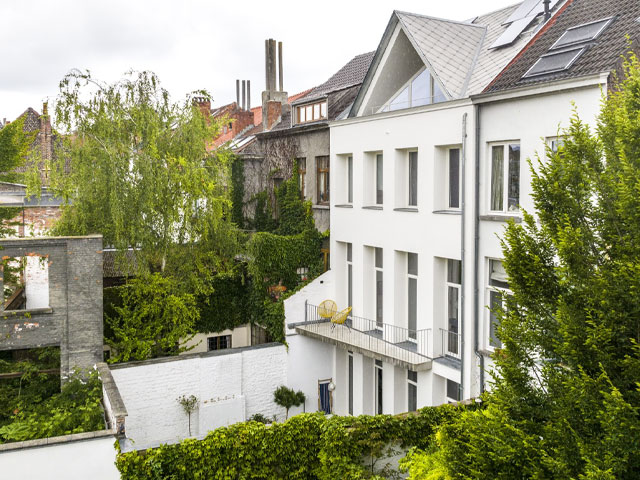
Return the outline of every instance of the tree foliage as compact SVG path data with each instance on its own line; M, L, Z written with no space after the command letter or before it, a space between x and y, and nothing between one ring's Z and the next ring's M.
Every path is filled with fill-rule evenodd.
M301 391L295 391L289 388L284 385L282 385L274 391L274 402L279 405L286 409L286 418L288 418L288 413L290 408L304 404L306 399L305 394Z
M563 137L564 143L556 153L547 148L546 159L532 166L532 187L537 220L527 213L523 225L509 224L503 239L504 263L513 295L507 299L505 310L500 311L501 324L498 333L505 347L494 354L498 374L484 410L464 413L458 421L441 428L438 451L416 455L410 465L417 470L411 478L544 479L632 479L640 477L640 205L640 65L633 55L625 64L625 79L604 99L595 134L575 115Z
M151 72L130 73L122 80L109 85L96 80L87 72L71 71L61 82L55 110L58 128L68 133L63 146L64 155L57 155L51 173L51 186L65 201L62 216L55 229L57 234L82 235L92 233L102 233L105 243L122 251L133 247L139 256L135 273L166 269L170 261L173 275L181 275L182 283L198 293L208 290L207 280L216 272L224 270L235 252L235 231L230 221L228 155L225 150L209 151L208 142L219 131L218 123L202 114L191 96L181 103L173 103L167 91L161 87L158 78ZM195 92L207 98L206 92Z
M36 132L24 132L24 126L25 118L24 116L0 129L0 180L14 182L18 180L17 175L14 171L17 167L22 166L32 150L31 147L35 139ZM3 207L0 210L0 236L5 236L13 231L11 227L7 222L17 215L20 210L19 208Z
M199 318L199 313L194 295L187 293L180 293L175 284L175 279L155 273L130 280L126 285L120 288L120 299L111 306L112 314L107 315L106 322L113 337L105 339L114 350L115 354L110 358L110 362L123 362L177 354L188 349L180 341L184 342L194 331L194 327Z

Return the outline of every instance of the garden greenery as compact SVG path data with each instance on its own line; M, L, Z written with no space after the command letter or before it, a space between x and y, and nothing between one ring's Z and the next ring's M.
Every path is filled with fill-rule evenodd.
M451 422L466 408L446 405L441 407L427 407L414 414L399 416L384 415L351 417L327 417L320 413L297 415L285 422L267 426L261 422L251 421L217 429L211 432L202 440L188 439L178 444L163 446L143 452L120 453L116 461L122 480L163 479L170 478L174 480L255 478L279 480L288 479L319 479L334 480L382 478L375 473L385 470L383 464L390 444L402 449L416 446L422 449L429 449L434 441L434 433L437 426Z

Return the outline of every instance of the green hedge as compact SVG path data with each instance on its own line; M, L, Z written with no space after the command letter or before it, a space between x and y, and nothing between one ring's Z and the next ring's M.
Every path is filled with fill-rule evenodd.
M255 421L237 424L211 431L204 440L189 439L174 445L166 445L142 452L131 452L118 455L116 463L123 480L162 479L184 480L197 479L348 479L381 478L372 474L370 465L362 465L363 458L381 458L388 444L396 444L403 448L416 447L426 449L433 445L436 426L449 422L459 415L463 408L445 405L440 407L427 407L414 414L403 416L380 415L376 416L344 417L334 416L329 418L320 413L298 415L285 422L267 426Z

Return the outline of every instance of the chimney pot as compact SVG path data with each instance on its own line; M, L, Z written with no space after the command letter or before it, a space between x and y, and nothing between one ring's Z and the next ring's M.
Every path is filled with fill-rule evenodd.
M250 80L247 80L247 85L246 89L247 95L247 110L251 111L251 106L250 85Z

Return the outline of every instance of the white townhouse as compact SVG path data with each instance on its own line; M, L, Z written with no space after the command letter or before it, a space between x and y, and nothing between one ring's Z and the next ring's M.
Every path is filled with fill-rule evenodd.
M611 72L620 67L620 57L628 48L626 35L637 36L640 2L629 0L574 0L558 1L528 0L464 23L394 11L362 86L351 108L330 125L331 199L331 270L285 302L289 351L289 385L307 393L306 411L318 409L339 414L398 413L473 397L490 386L491 354L501 344L495 333L496 319L488 307L497 305L509 291L509 283L501 261L500 236L508 220L521 221L521 209L533 211L528 160L544 154L545 144L557 147L559 127L567 126L575 107L581 118L594 126L602 95L611 84ZM343 326L320 316L316 307L323 299L334 299L339 310L351 305L352 312Z

